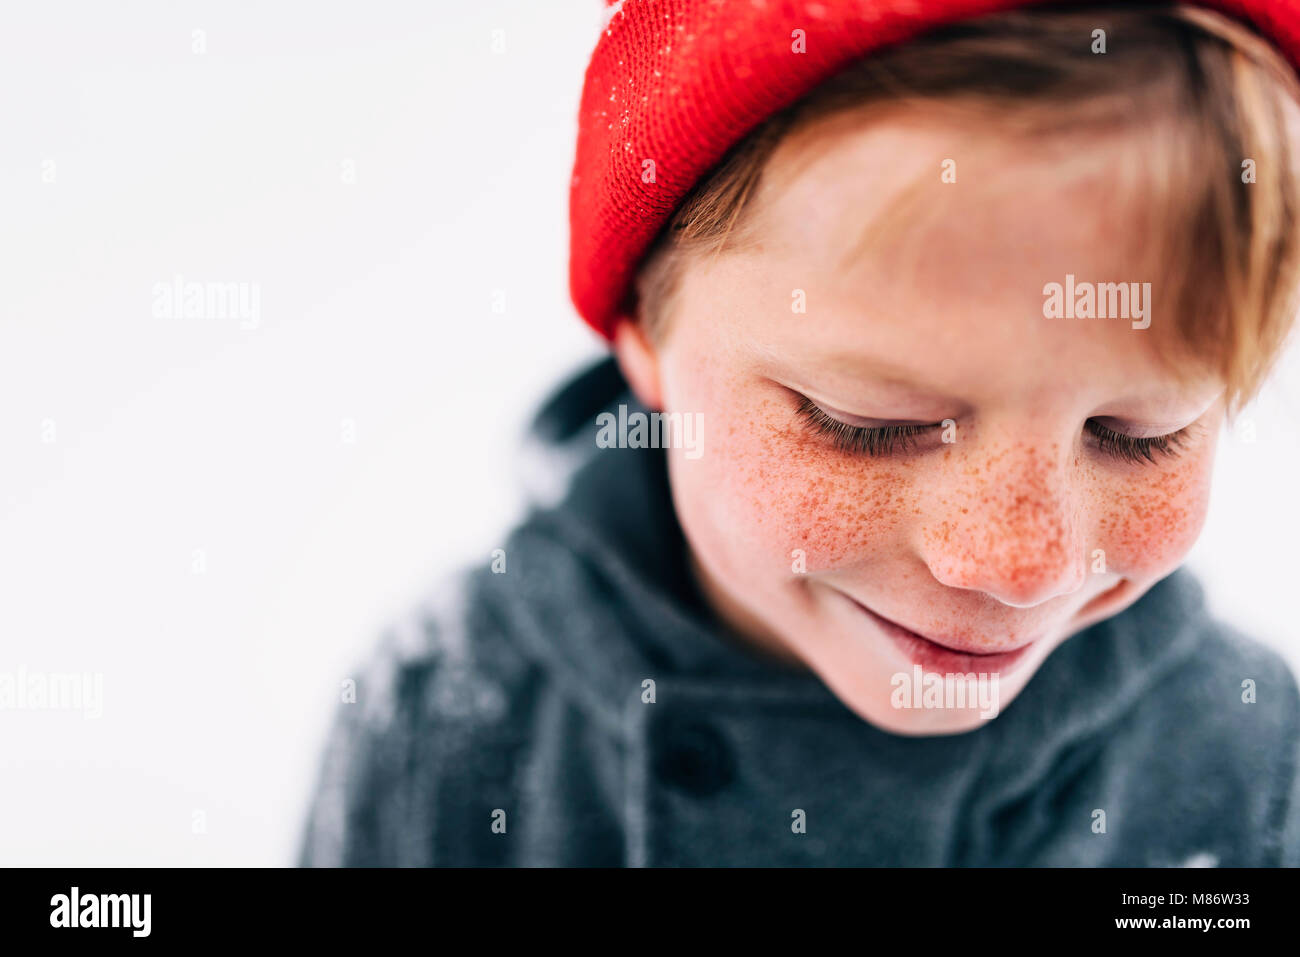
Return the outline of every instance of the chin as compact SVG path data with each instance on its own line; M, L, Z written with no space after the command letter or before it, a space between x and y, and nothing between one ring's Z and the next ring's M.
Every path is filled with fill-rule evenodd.
M947 736L974 732L997 720L1028 683L1038 665L1032 664L1009 675L974 672L974 679L928 671L918 664L904 670L890 664L871 668L870 678L861 678L869 669L839 667L832 671L813 666L814 671L842 703L862 719L882 731L899 736Z
M896 709L887 701L874 700L859 702L845 700L845 704L861 718L880 730L895 735L909 737L947 736L966 734L980 730L995 720L997 716L985 717L979 708L958 710L920 709ZM998 714L1010 703L1008 690L1002 688Z

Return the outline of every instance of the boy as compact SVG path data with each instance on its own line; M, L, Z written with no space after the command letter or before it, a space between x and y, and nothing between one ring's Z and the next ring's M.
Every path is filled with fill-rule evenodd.
M1238 21L1192 7L1105 11L1012 3L844 4L627 0L615 9L587 74L571 199L574 302L615 353L562 388L536 418L535 439L574 467L562 502L533 512L496 557L390 634L337 722L301 855L308 865L1294 865L1300 862L1299 693L1282 660L1207 616L1198 585L1178 567L1201 529L1218 428L1255 390L1285 340L1296 305L1294 124L1297 17L1285 3L1234 3Z

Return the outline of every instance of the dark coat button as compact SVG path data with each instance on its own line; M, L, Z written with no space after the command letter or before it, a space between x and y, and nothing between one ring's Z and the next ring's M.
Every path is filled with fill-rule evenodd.
M654 762L654 773L666 784L696 797L705 797L716 793L729 785L736 776L735 758L727 744L719 733L699 721L665 721L659 730L659 749Z

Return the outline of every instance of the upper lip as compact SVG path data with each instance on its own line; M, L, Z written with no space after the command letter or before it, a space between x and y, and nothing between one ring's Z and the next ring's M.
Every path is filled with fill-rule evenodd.
M939 638L913 628L880 614L862 602L851 598L854 603L870 614L888 623L950 651L973 656L990 656L1014 653L1032 643L1033 639L1010 647L989 649L975 646L968 642L945 637Z

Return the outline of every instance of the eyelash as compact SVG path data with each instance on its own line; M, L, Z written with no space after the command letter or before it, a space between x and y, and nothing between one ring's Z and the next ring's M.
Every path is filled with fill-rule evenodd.
M1137 464L1155 464L1157 456L1172 457L1178 454L1187 437L1188 428L1163 436L1145 437L1135 437L1116 432L1090 419L1084 425L1093 435L1102 450L1120 459Z
M800 396L797 412L814 432L829 439L838 450L854 454L865 454L873 457L893 455L914 449L916 437L940 426L934 424L875 427L853 426L833 418L806 397ZM1157 456L1176 456L1187 437L1188 428L1164 436L1136 437L1116 432L1089 418L1085 425L1103 452L1121 460L1138 464L1155 464Z
M798 413L817 434L828 437L836 448L849 453L876 456L892 455L913 448L915 444L915 437L935 427L931 425L901 425L872 428L849 425L831 417L807 397L799 396Z

